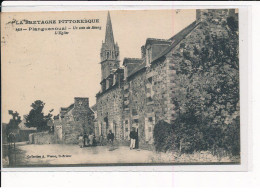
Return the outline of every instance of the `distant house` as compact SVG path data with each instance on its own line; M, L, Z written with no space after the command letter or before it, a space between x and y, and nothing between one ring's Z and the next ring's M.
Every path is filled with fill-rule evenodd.
M57 139L59 143L71 144L75 144L78 143L78 138L79 136L84 134L85 133L90 133L94 132L94 114L93 110L89 107L89 98L75 97L74 99L74 103L69 106L70 107L65 108L61 107L59 115L55 116L54 119L54 134Z
M29 134L37 132L37 128L35 127L28 127L24 124L26 123L25 114L22 121L18 126L19 127L18 131L17 140L15 141L29 141Z

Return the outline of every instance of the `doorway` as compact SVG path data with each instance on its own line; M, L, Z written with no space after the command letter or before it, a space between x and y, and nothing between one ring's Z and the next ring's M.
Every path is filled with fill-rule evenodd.
M108 133L108 129L109 127L108 122L108 118L106 117L104 118L105 126L105 132L106 136Z

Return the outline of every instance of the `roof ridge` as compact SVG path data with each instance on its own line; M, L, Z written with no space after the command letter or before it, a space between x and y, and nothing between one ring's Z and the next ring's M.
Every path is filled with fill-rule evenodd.
M169 39L165 39L153 38L148 38L145 40L149 40L147 39L152 40L156 40L165 41L169 41Z
M126 57L123 59L135 59L142 60L142 58L134 58Z
M170 52L170 50L174 48L176 46L190 33L201 23L198 23L195 21L193 22L182 30L168 40L172 39L170 40L172 40L172 44L163 51L153 59L151 63L152 63L160 58ZM176 38L174 41L174 37ZM189 29L188 31L186 30Z

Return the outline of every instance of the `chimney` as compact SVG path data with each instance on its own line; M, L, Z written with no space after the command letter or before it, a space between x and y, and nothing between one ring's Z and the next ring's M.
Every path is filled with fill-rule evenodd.
M207 19L208 13L208 9L197 9L196 12L196 20L197 24L199 22L205 21Z
M235 17L236 13L235 15L235 9L229 9L229 16L231 17Z
M89 98L85 97L75 97L74 100L74 106L77 108L84 107L86 107L84 108L89 107Z
M146 50L144 44L141 48L141 57L143 60L146 56Z

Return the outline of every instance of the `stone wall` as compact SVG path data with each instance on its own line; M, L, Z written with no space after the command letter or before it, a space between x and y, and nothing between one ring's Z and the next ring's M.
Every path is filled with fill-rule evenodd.
M154 113L155 121L156 124L159 120L163 120L169 123L173 120L172 116L173 108L172 103L170 99L171 92L173 89L173 85L170 78L174 76L174 72L170 69L170 66L169 61L164 59L155 64L150 66L150 67L147 71L147 80L152 79L151 85L152 93L152 101L151 106L148 102L146 109L147 113Z
M29 135L29 143L34 144L53 144L57 143L56 139L54 135L49 133L50 132L37 132L39 133L34 133Z

